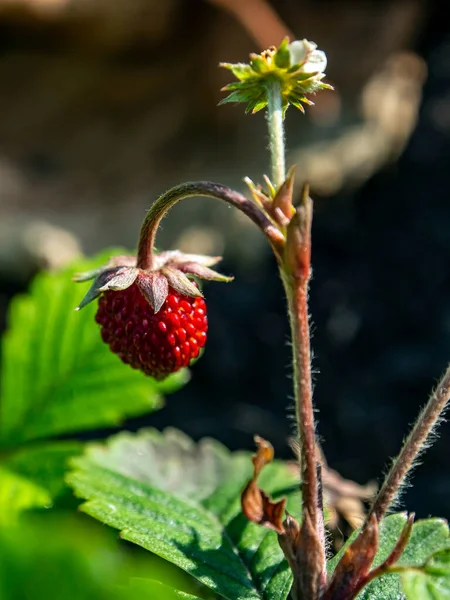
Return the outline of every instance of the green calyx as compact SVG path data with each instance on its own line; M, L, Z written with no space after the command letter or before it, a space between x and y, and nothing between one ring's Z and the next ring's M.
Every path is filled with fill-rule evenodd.
M331 85L322 82L327 62L325 53L317 48L316 44L307 40L289 42L289 38L285 38L278 47L272 47L258 55L250 54L250 63L220 63L222 67L229 69L239 81L228 84L221 90L231 93L219 103L247 102L246 112L255 113L265 108L268 103L268 90L274 82L280 85L284 114L290 104L304 112L303 104L309 105L314 104L305 94L313 94L322 89L334 89Z

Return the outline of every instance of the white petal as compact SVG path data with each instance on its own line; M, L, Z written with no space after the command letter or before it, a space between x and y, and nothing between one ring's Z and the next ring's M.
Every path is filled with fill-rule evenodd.
M297 64L301 64L307 59L308 55L314 51L318 46L313 42L304 39L302 40L297 40L289 44L289 48L291 56L291 65Z
M302 71L307 73L318 72L324 72L326 68L327 64L327 58L325 52L318 50L314 50L310 55L306 63L302 67Z

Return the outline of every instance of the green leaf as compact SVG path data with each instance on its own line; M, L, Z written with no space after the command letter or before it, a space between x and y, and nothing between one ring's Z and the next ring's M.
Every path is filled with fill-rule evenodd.
M196 597L183 594L172 588L156 582L152 585L136 587L132 578L140 572L140 565L136 565L133 557L106 532L93 527L80 518L56 518L50 514L26 520L17 525L0 529L0 599L7 600L53 598L68 600L177 600ZM148 574L158 578L160 573L153 571Z
M74 470L67 478L77 495L87 500L81 509L99 520L121 531L122 537L145 548L180 567L215 592L231 600L287 599L293 579L278 544L276 534L247 521L240 509L240 494L253 472L249 453L230 453L218 443L211 440L203 440L197 444L176 430L171 429L163 433L145 429L136 435L120 434L110 439L107 446L90 445L84 455L73 460ZM282 462L274 462L262 472L259 482L262 488L277 497L290 491L296 483L295 477ZM299 494L290 492L288 496L288 511L295 515L300 507Z
M47 490L33 482L0 466L0 525L4 525L15 521L19 513L26 510L39 507L44 508L51 505L51 496Z
M450 548L447 548L432 555L421 568L407 571L402 574L402 581L405 593L408 600L450 600Z
M74 272L86 270L104 262L111 255L111 250L90 261L82 261L56 274L40 274L33 283L29 294L13 300L8 317L8 329L3 341L2 377L0 384L0 445L12 447L23 442L60 434L121 424L127 417L135 417L161 407L161 390L170 385L166 381L163 385L122 363L101 340L98 326L94 321L96 305L90 305L80 312L73 311L83 295L83 287L70 281ZM174 387L181 386L186 380L186 371L171 376Z
M411 537L398 563L399 565L420 566L430 554L450 544L449 529L446 521L438 518L419 520L414 524ZM400 535L406 522L406 516L403 512L389 516L383 520L380 526L380 539L379 548L373 563L373 567L380 565L388 557ZM396 574L388 574L376 579L366 586L358 596L358 600L394 600L403 598L400 577ZM327 565L328 572L332 573L345 549L356 536L355 532L340 551Z
M50 442L38 443L18 449L4 459L2 465L10 471L45 489L50 496L53 501L65 492L67 487L64 481L64 476L67 469L67 462L69 458L81 453L83 448L83 443L75 441L58 441Z
M417 521L413 527L412 534L403 554L398 562L399 565L420 566L429 555L437 550L450 546L450 537L448 524L446 520L437 518L431 518Z
M171 588L161 582L149 579L137 578L133 578L130 583L131 588L140 594L144 594L153 600L202 600L197 596L195 596L182 591Z

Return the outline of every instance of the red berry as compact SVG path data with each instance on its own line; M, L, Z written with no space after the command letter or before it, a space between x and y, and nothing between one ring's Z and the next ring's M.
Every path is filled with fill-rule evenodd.
M180 369L189 365L190 361L198 356L200 349L205 345L208 326L205 300L183 295L171 288L167 297L160 310L155 314L152 307L142 294L135 283L123 291L107 291L100 297L96 320L101 325L101 337L124 362L159 380Z

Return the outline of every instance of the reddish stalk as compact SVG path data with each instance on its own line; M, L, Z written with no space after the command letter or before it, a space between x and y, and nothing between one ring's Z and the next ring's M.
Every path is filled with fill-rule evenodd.
M137 264L141 269L151 269L153 260L154 244L157 230L162 219L170 209L180 200L191 197L211 197L224 201L240 210L245 214L265 233L276 253L281 249L285 241L282 233L262 211L259 207L242 194L220 184L206 181L198 181L181 184L172 188L160 196L149 209L141 229L138 247Z
M287 229L287 239L284 257L280 267L281 276L286 292L288 304L291 330L296 421L299 435L300 465L302 476L301 488L302 492L302 513L303 521L300 532L297 551L298 568L294 575L297 579L297 597L306 600L319 598L325 582L325 544L319 487L318 466L316 450L312 383L310 338L308 308L308 292L310 273L312 203L309 197L308 188L304 187L302 200Z
M308 296L308 279L285 283L289 287L288 300L291 328L293 355L293 370L296 416L299 432L302 480L302 504L307 510L313 523L317 523L318 497L318 488L317 467L315 443L315 429L312 396L311 365L311 359L308 310L307 302Z

